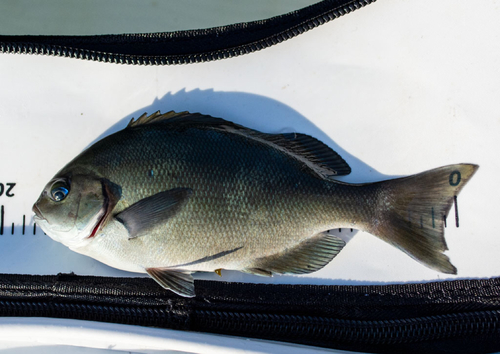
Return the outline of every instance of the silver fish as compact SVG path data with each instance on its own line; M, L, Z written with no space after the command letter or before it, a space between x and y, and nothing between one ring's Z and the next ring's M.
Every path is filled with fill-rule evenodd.
M350 184L337 181L333 177L349 174L351 169L339 155L317 139L303 134L265 134L218 118L185 112L157 113L131 121L125 129L102 139L84 151L69 163L47 184L33 208L36 221L46 234L77 252L91 257L111 266L128 271L147 273L162 286L182 296L195 297L193 272L204 271L236 270L258 275L311 273L325 267L343 248L346 242L326 231L337 228L355 228L372 234L395 246L430 268L446 273L456 274L456 269L445 254L444 221L456 196L479 167L472 164L459 164L439 168L412 176L374 183Z

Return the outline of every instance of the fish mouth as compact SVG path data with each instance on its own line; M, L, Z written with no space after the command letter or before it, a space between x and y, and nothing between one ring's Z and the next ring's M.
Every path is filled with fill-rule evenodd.
M35 214L35 218L41 220L46 220L46 219L41 212L36 203L35 203L32 208L32 210Z

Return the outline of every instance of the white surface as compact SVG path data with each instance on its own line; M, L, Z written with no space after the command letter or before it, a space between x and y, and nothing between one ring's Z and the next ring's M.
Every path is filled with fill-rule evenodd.
M50 353L94 354L115 353L174 354L258 354L262 353L289 354L296 354L345 353L347 352L285 343L236 337L150 328L96 322L46 318L0 318L0 351L13 354Z
M266 132L297 131L315 136L341 154L352 167L352 174L341 179L350 182L363 182L416 173L447 164L465 162L477 163L482 167L459 196L460 228L456 229L450 219L446 234L451 261L458 269L458 276L443 275L429 269L373 236L359 232L337 258L321 271L305 276L279 276L269 279L225 271L221 280L277 283L364 284L498 276L500 267L500 244L495 223L498 213L500 167L498 158L500 127L499 99L500 89L500 10L497 1L418 1L380 0L371 5L269 49L232 59L201 64L159 67L129 66L41 56L0 54L0 130L0 183L15 182L14 197L0 196L0 204L5 206L6 226L0 240L0 272L42 274L73 272L78 274L136 276L115 270L73 252L38 232L34 237L29 226L21 236L22 214L31 220L31 206L44 186L57 171L87 146L107 134L123 128L130 119L146 112L174 110L200 112L223 118ZM17 223L15 234L10 236L10 224ZM200 277L219 279L215 274Z

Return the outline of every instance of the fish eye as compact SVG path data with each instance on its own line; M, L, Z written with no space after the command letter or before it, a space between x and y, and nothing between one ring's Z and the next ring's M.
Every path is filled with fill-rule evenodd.
M64 181L59 180L54 183L51 187L50 195L52 200L56 202L60 202L60 201L64 200L69 193L69 184Z

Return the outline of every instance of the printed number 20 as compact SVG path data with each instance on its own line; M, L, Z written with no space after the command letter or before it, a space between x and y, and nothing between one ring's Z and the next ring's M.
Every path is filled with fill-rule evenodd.
M16 184L17 183L7 183L6 182L5 187L3 183L0 183L0 196L2 196L5 190L5 196L9 197L13 197L14 195L12 192L13 189Z

